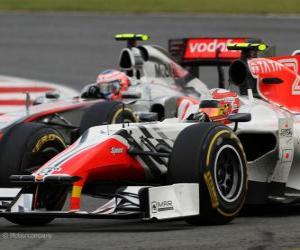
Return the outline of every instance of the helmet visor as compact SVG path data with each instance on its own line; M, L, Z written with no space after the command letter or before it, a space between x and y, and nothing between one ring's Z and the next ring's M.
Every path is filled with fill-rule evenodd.
M112 80L114 81L106 82L101 82L100 85L100 92L105 95L112 94L117 94L119 91L121 87L120 82L119 80Z

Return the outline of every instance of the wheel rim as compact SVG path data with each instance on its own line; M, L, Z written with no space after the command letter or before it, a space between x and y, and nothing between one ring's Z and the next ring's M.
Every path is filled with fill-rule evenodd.
M224 145L218 151L215 159L214 168L214 177L216 186L220 197L227 202L233 202L238 199L242 190L244 173L243 167L243 163L239 154L233 146L229 145Z
M124 114L123 111L115 117L113 118L112 122L113 124L118 123L132 123L136 122L136 121L133 116L133 115L131 116L130 112L128 115L128 110L125 110Z

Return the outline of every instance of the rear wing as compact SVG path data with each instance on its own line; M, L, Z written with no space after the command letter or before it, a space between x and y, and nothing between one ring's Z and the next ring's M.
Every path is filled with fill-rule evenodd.
M246 43L250 41L252 42L254 41L261 42L261 39L256 38L244 37L200 37L196 38L169 39L168 43L168 50L171 55L178 63L184 67L188 68L189 72L195 77L199 77L199 66L216 66L218 71L219 81L219 87L224 88L224 83L225 79L223 70L221 66L228 66L235 60L239 59L241 56L241 50L229 50L227 47L228 44ZM274 46L271 54L268 50L268 56L272 55L276 52Z
M170 53L181 65L188 66L207 66L228 65L234 60L238 59L241 55L241 51L237 50L227 50L227 44L236 43L244 43L251 39L249 38L223 38L201 37L199 38L194 38L172 39L169 40L168 47Z

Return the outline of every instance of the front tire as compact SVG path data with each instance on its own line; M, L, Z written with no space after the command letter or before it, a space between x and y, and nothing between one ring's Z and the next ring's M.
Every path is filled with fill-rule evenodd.
M19 124L8 130L4 135L0 143L0 186L5 187L11 186L8 178L12 175L30 174L56 155L65 149L66 145L62 136L54 129L50 128L45 125L36 123L25 123L23 124Z
M199 183L200 195L200 214L187 219L187 222L195 225L204 224L224 224L230 222L238 214L244 203L247 191L247 179L246 158L241 143L232 130L226 126L214 123L200 123L188 127L179 134L176 140L170 157L168 173L168 181L170 184L177 183Z
M37 202L37 209L49 211L59 211L63 208L68 192L68 187L66 186L53 184L51 185L42 185L40 184L38 197ZM56 218L50 217L52 216L47 217L41 216L40 218L38 215L30 218L23 217L21 213L20 215L5 215L5 219L15 224L26 226L42 226L48 224Z
M66 145L62 136L54 129L50 128L45 125L36 123L25 123L17 125L6 132L3 137L0 144L0 185L8 187L13 185L9 181L9 177L12 175L30 174L56 155L65 149ZM40 195L40 203L42 207L47 210L61 210L64 204L68 190L64 187L55 186L46 189L50 191ZM40 218L30 219L17 216L8 216L4 217L9 221L16 224L32 226L38 226L46 224L52 221L55 218Z

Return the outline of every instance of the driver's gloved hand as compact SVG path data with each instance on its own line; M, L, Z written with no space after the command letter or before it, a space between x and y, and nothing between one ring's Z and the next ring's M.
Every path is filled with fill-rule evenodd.
M84 98L100 98L101 96L100 89L98 85L96 84L91 84L87 86L82 90L82 92L81 97Z

